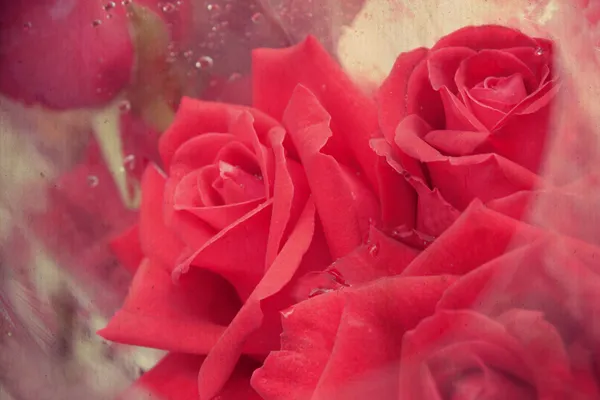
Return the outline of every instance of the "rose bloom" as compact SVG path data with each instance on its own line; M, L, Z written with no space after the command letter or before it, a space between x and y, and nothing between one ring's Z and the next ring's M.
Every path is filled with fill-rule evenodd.
M515 30L499 26L479 26L460 29L439 40L431 49L419 48L399 56L390 74L379 89L378 97L381 128L386 140L374 140L373 145L404 176L417 193L413 208L420 210L415 223L418 230L436 236L449 226L474 198L487 202L524 190L530 190L540 184L539 170L550 133L549 127L553 103L560 85L553 65L552 44L549 40L530 37Z
M163 166L150 165L142 177L142 199L139 224L111 244L119 255L141 254L141 258L127 257L128 266L140 261L125 304L99 334L113 341L163 349L173 353L140 380L137 386L167 398L211 398L216 395L233 399L258 397L249 385L250 375L271 351L279 348L281 327L280 312L308 294L298 289L300 278L310 273L321 272L334 260L348 254L374 235L382 235L377 226L405 225L415 217L396 207L404 193L395 190L404 180L373 152L368 141L378 128L375 102L363 95L312 36L300 44L283 50L263 49L253 54L253 108L184 98L173 123L158 142ZM406 260L414 259L415 251L398 242L407 253ZM168 378L180 383L162 385Z
M283 312L283 329L281 349L270 354L262 367L253 374L252 385L264 399L433 399L596 399L600 396L598 327L595 321L600 305L600 271L597 264L600 248L539 229L491 210L476 200L453 224L399 274L326 293L302 302ZM392 265L397 258L381 261L375 253L370 262L364 257L363 268L383 269L381 263ZM348 264L345 257L338 261L337 268L343 275ZM377 243L383 253L390 253L388 240ZM508 243L514 245L506 252Z

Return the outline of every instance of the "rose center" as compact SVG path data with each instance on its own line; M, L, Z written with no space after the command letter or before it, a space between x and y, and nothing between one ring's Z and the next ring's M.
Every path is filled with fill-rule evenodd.
M499 105L512 106L516 105L528 96L527 90L521 74L514 74L508 77L488 77L470 90L471 95L477 100L485 104L495 107Z
M246 202L264 197L265 193L264 183L261 176L256 176L245 171L241 168L230 164L221 160L218 164L219 174L217 178L213 182L212 186L222 199L224 204L230 204Z

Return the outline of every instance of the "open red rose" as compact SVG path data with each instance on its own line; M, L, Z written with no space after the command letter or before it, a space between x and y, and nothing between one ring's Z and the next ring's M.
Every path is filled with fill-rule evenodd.
M600 380L597 369L600 345L595 317L600 311L600 271L595 260L600 254L600 249L572 239L551 234L488 209L479 202L474 202L458 220L399 274L353 287L345 287L302 302L284 312L281 350L272 353L253 375L252 385L264 399L432 399L468 399L479 398L502 399L596 399L600 394Z
M249 358L260 361L271 351L278 348L281 328L279 312L297 302L297 279L311 272L322 271L333 260L349 254L379 232L372 226L393 224L412 217L404 210L394 211L402 202L401 192L394 189L397 175L378 159L369 146L370 135L377 131L376 105L358 90L314 38L288 49L255 51L253 58L253 108L183 98L174 122L161 138L159 147L165 171L154 165L145 170L142 185L142 200L138 233L144 259L137 271L125 304L100 334L109 340L205 356L201 364L198 389L201 399L225 394L221 391L240 361ZM135 246L135 228L120 240L117 247L121 253ZM415 251L407 249L405 259L412 260Z
M421 48L400 55L390 74L379 90L380 122L386 141L379 139L373 141L373 148L403 175L417 192L417 228L425 233L436 236L449 226L473 199L477 198L485 202L535 187L540 180L537 174L548 142L550 117L553 102L559 87L552 63L552 43L544 39L531 38L515 30L498 26L480 26L463 28L439 40L431 49Z

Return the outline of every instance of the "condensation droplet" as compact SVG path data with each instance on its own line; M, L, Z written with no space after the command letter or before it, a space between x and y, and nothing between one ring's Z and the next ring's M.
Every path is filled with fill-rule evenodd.
M23 29L26 31L30 30L32 27L32 23L30 22L26 22L25 24L24 22Z
M93 188L98 186L99 182L98 176L90 175L87 177L88 186L92 187Z
M370 256L375 257L379 254L379 245L376 243L370 245L368 250L370 255Z
M131 109L131 104L128 100L124 100L120 102L118 106L120 112L123 113L128 113Z
M128 6L131 2L131 0L122 0L121 3L124 6Z
M169 2L164 4L163 4L162 8L161 8L163 12L168 13L170 13L176 10L176 8L175 4Z
M214 62L212 58L208 56L203 56L199 58L195 64L196 69L207 69L212 67Z
M103 8L107 12L115 8L116 7L116 3L114 1L110 1L104 5Z
M102 21L100 20L95 20L92 22L92 26L97 27L101 25L102 23Z
M233 82L231 81L236 81L242 78L242 76L241 74L236 72L237 73L233 73L229 76L228 81Z
M535 55L539 56L543 55L544 51L543 48L539 47L535 50Z
M184 58L189 59L193 56L193 52L192 50L188 50L183 53Z
M257 24L261 22L263 22L262 21L264 17L262 13L257 12L252 15L251 19L253 23Z
M131 171L135 168L135 155L131 154L124 157L123 162L124 167Z

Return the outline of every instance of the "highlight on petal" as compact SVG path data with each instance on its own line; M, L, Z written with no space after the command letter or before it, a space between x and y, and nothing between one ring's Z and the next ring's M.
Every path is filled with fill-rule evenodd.
M284 124L289 131L305 170L307 177L332 254L336 257L343 256L360 244L372 221L378 216L378 206L376 200L370 190L343 168L333 156L324 154L323 150L332 134L329 124L330 116L317 99L308 89L298 85L294 92L283 117Z
M112 318L106 328L98 332L102 337L116 342L156 348L171 351L198 354L205 354L214 346L239 307L239 300L228 283L213 273L196 269L190 272L180 279L177 285L173 283L165 267L158 262L146 259L140 266L136 273L127 297L122 307Z

